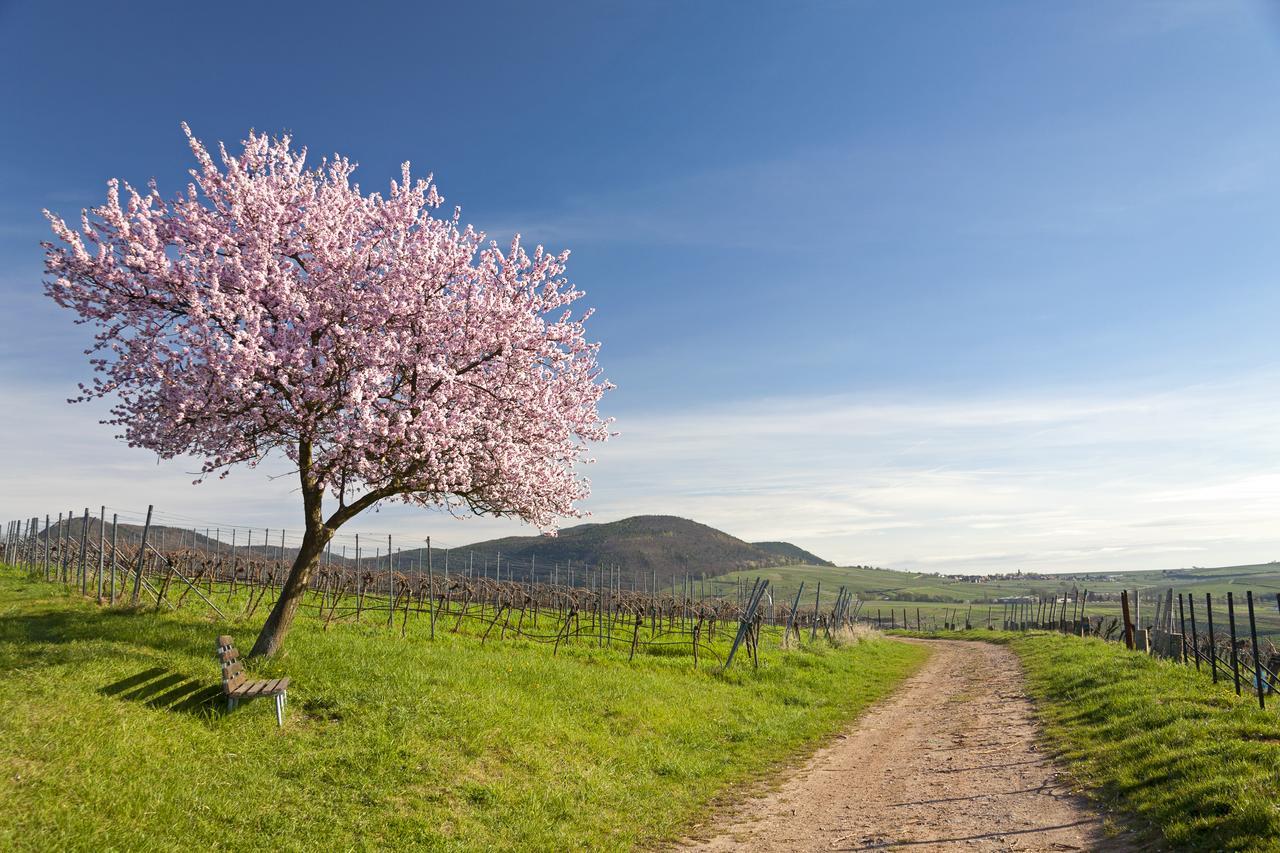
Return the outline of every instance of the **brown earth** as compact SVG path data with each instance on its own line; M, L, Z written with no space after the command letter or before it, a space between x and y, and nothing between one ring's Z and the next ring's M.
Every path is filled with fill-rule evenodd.
M995 851L1134 850L1126 832L1105 831L1102 813L1060 779L1051 759L1037 744L1038 731L1016 656L1006 648L982 642L927 641L933 653L921 670L788 777L773 791L747 800L718 817L675 848L679 851L830 851L834 850Z

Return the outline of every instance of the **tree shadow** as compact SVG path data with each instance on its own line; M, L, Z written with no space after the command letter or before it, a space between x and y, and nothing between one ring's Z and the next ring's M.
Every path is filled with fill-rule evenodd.
M137 702L154 709L205 717L221 715L223 692L220 683L211 683L161 667L152 667L97 689L101 695L117 697L122 701Z
M43 603L18 613L0 616L0 678L7 672L34 667L66 666L75 667L101 660L104 653L115 654L114 648L104 651L103 644L126 650L119 652L122 670L134 662L139 668L134 674L97 688L98 694L156 709L210 718L225 714L225 698L220 681L189 675L183 669L216 673L214 646L216 636L249 626L231 621L177 619L148 607L67 607L61 602ZM198 661L208 661L208 670L201 670ZM7 654L11 650L20 650L21 654Z
M94 641L118 643L155 650L166 655L176 653L199 657L212 656L214 637L231 627L228 623L186 621L166 618L165 614L148 613L126 608L67 609L63 606L27 610L19 615L0 616L0 643L21 644L28 658L9 667L0 662L0 671L29 663L33 659L48 663L71 661L86 653L65 650L73 644Z

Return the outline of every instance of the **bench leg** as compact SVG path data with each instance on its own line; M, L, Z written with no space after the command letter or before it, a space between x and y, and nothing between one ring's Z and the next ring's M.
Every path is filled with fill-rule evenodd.
M284 710L286 698L285 693L276 694L276 712L279 727L283 727L284 717Z
M238 700L233 697L228 697L227 702L227 708L229 712L236 709L238 704Z

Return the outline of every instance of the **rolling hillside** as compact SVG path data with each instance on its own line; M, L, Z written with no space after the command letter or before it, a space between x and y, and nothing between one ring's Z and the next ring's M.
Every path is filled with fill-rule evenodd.
M535 570L539 579L547 579L554 570L559 578L570 563L580 572L582 567L617 566L622 578L642 584L655 576L660 584L685 575L709 577L735 571L749 571L792 564L815 556L789 543L749 543L701 523L674 516L636 516L609 523L592 523L563 528L556 537L532 536L498 538L451 550L453 565L471 564L492 574L500 559L502 577L526 578ZM401 567L416 566L425 548L401 553L397 558ZM432 548L432 565L443 566L444 550Z

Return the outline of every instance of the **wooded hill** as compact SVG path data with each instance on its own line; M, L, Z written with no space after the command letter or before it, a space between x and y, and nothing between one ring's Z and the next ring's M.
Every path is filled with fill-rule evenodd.
M590 523L563 528L556 537L536 536L504 537L450 550L450 570L474 564L478 573L484 568L492 577L500 556L504 579L509 568L514 578L527 578L533 570L539 579L546 579L557 565L559 576L571 562L579 574L586 567L593 569L601 565L617 567L621 578L645 580L656 578L660 584L685 576L718 575L730 572L816 561L820 565L833 565L789 543L749 543L704 524L672 515L636 516L609 523ZM416 566L424 548L398 554L399 567ZM443 567L444 549L432 548L431 562L437 572Z

